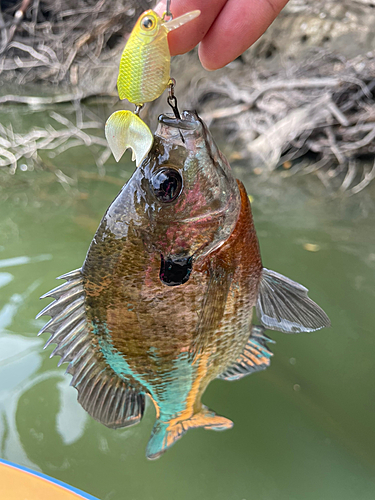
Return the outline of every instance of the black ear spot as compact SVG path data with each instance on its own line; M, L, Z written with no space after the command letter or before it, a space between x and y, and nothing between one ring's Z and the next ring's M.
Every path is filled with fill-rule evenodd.
M190 276L192 269L192 257L182 258L178 258L174 259L170 257L165 260L163 255L161 255L161 261L160 272L159 276L162 283L168 286L175 286L180 285L187 282Z

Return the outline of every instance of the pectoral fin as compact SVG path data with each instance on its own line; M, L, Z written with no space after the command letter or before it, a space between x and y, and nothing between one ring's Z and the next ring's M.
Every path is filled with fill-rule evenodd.
M105 135L111 150L117 162L120 160L125 151L130 147L132 151L132 160L136 159L136 166L138 167L151 149L153 142L153 136L148 126L135 114L127 110L115 111L108 119L105 126Z
M314 302L307 295L308 290L303 286L278 273L263 268L261 281L259 286L257 303L256 308L258 318L265 327L272 330L277 330L288 333L311 332L326 327L330 326L330 320L323 310Z
M237 380L245 376L254 372L266 369L270 364L270 359L273 354L267 346L267 342L274 342L264 334L264 328L253 324L251 334L243 352L233 365L228 368L220 375L217 378L229 381Z
M232 280L232 275L219 265L210 269L210 276L207 288L203 302L202 311L198 321L190 351L193 360L209 344L223 316L228 295Z

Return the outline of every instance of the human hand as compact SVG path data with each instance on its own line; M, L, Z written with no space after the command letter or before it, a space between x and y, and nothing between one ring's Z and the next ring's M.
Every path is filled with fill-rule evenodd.
M226 65L240 55L260 37L277 16L288 0L171 0L171 10L174 17L193 10L198 9L202 12L199 17L191 22L172 32L168 36L171 55L186 53L200 43L199 50L199 57L203 66L207 69L212 70L218 69ZM157 5L154 10L161 16L166 8L166 0L162 0Z

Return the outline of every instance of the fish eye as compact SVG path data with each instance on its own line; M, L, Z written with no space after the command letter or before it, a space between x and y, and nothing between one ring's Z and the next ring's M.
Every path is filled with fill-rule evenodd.
M169 203L175 200L180 194L182 190L183 184L182 178L180 174L177 170L168 168L164 168L156 172L153 176L150 181L153 192L157 199L163 203Z
M147 16L143 18L141 22L142 27L146 29L146 30L150 30L151 29L155 26L155 22L153 18L149 16Z

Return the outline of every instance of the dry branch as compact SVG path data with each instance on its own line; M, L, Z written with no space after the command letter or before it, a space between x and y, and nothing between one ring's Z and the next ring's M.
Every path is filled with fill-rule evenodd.
M259 63L254 69L254 76L245 78L246 69L232 71L230 80L226 75L216 80L214 84L206 79L200 79L188 95L195 101L195 106L203 108L203 119L224 130L231 143L236 145L235 158L247 163L256 172L269 172L291 161L293 165L286 175L291 175L297 172L319 172L318 176L325 185L356 193L368 185L374 177L373 160L375 156L375 51L349 59L322 49L312 49L306 62L298 65L289 64L273 73ZM222 107L215 109L211 102L219 96ZM309 162L303 157L306 153L310 158Z
M176 62L171 72L178 76L177 93L181 107L197 109L206 121L220 129L228 142L227 154L258 172L266 174L284 166L284 175L315 173L328 188L357 194L375 178L375 30L375 0L291 0L283 13L260 40L237 61L209 78L201 68L196 55L185 55L182 63ZM62 4L56 0L24 0L18 7L5 0L0 0L0 4L14 5L0 12L0 83L18 83L43 82L59 84L57 95L16 95L13 90L0 98L0 105L5 106L12 102L51 109L51 105L71 100L77 104L77 121L73 123L60 113L51 112L51 118L59 123L59 128L36 129L23 135L7 127L0 127L0 166L9 166L13 172L23 157L39 160L42 149L56 154L81 143L100 152L98 163L100 169L110 155L103 136L103 122L87 117L88 110L80 101L86 97L100 95L113 96L119 59L126 35L133 25L135 16L153 4L152 0L67 0ZM144 110L146 118L151 120L166 108L160 100Z
M91 89L86 84L81 85L81 76L86 75L86 83L90 81L90 74L96 73L111 74L116 69L116 63L124 43L124 39L131 29L135 17L151 6L149 0L66 0L62 2L55 0L24 0L18 8L17 3L0 0L0 28L1 32L0 51L0 81L3 83L16 81L22 84L26 83L47 82L79 86L83 92L96 93L98 89L107 90L105 78L100 81L92 81Z

